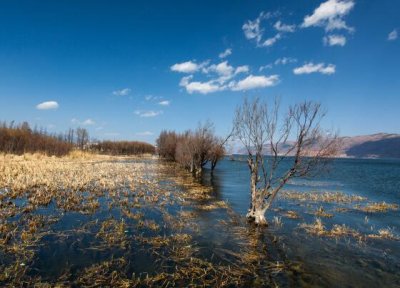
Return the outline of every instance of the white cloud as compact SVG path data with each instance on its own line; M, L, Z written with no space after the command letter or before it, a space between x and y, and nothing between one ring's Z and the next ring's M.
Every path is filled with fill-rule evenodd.
M136 135L139 136L150 136L154 135L154 133L149 131L146 131L142 132L137 132Z
M250 75L244 79L237 82L231 82L229 85L232 91L240 91L253 89L257 88L261 88L268 87L276 85L279 81L279 76L277 75L265 76L258 76Z
M255 40L258 47L269 47L273 45L284 36L285 33L293 33L296 29L296 25L285 24L280 20L276 21L273 27L278 33L271 37L264 40L263 37L264 30L261 26L262 19L268 19L272 17L277 16L277 13L266 13L262 12L255 20L249 20L243 24L242 28L244 32L246 38L250 40Z
M259 69L260 72L266 69L272 69L273 67L273 65L272 64L268 64L266 65L260 66Z
M191 82L190 81L186 82L181 81L181 86L185 87L186 90L189 94L196 93L206 94L215 92L223 90L225 87L220 85L214 81L202 82L195 81Z
M328 35L323 38L323 41L324 45L335 46L344 46L346 43L346 37L342 35Z
M261 12L259 16L254 20L249 20L244 24L243 24L242 28L246 38L250 40L254 39L258 42L260 42L262 37L263 30L260 26L261 21L268 15L263 12Z
M294 74L299 75L304 74L319 73L328 75L336 73L335 72L335 70L336 66L332 64L325 65L324 63L314 64L311 62L299 67L295 68L293 71Z
M41 103L36 106L36 109L41 110L53 110L59 108L59 104L55 101L46 101Z
M261 46L266 47L268 47L274 45L276 42L277 41L281 38L281 34L279 33L274 36L265 40L261 45Z
M227 48L225 51L219 54L219 58L225 58L232 54L232 50L231 48Z
M236 91L247 90L257 88L261 88L276 85L279 81L278 75L266 76L257 76L251 75L241 80L237 79L240 75L249 73L250 69L248 65L244 65L235 67L229 64L228 61L224 61L218 64L207 65L200 70L196 71L199 73L205 74L206 80L194 80L194 75L189 75L181 78L179 86L184 87L187 93L191 94L193 93L208 94L227 90Z
M164 101L160 101L158 104L162 106L169 106L170 105L170 101L168 100L162 100Z
M349 27L343 19L347 14L351 11L355 4L353 0L329 0L322 3L314 10L313 14L306 16L301 26L304 28L313 26L317 26L324 27L326 31L345 29L351 31L354 29Z
M280 32L284 32L291 33L295 31L296 25L292 25L284 24L279 20L274 24L274 28L278 31Z
M290 63L294 63L297 62L297 59L288 57L281 57L283 58L279 58L275 60L274 64L277 65L285 65Z
M89 118L83 121L80 121L80 120L76 118L72 118L71 121L72 124L77 125L81 125L88 126L95 125L96 123L95 121Z
M272 63L258 67L260 72L266 69L271 69L275 66L282 65L286 65L290 63L296 63L297 61L297 59L296 58L286 57L282 57L277 59Z
M180 81L179 86L186 87L184 86L188 85L191 80L192 78L193 80L193 75L189 75L189 76L182 77L182 79Z
M397 39L398 37L398 33L396 29L395 29L388 34L388 38L386 38L390 41L393 41Z
M194 62L190 61L186 61L188 62L179 63L175 64L170 67L171 71L183 73L193 73L199 70L208 64L208 61L198 64Z
M233 74L234 70L233 66L229 65L227 60L222 62L216 65L214 64L207 67L203 68L202 72L208 74L206 73L214 72L220 75L221 76L229 76Z
M249 67L248 65L244 65L242 66L238 66L235 71L235 74L244 73L248 73L249 71Z
M227 84L223 82L218 82L219 78L215 80L211 80L206 82L202 82L196 81L191 82L191 78L187 77L181 80L180 86L185 87L186 91L190 94L194 93L207 94L225 90L238 91L249 90L251 89L268 87L276 85L279 81L279 75L263 76L258 76L250 75L245 78L241 80L237 81L232 81Z
M246 73L249 71L249 67L246 65L236 67L236 68L230 65L229 65L228 61L224 61L216 65L214 64L209 66L202 69L202 72L206 74L212 73L216 73L218 76L218 78L211 80L209 84L213 84L215 82L219 82L217 83L223 84L234 77L238 74L242 73ZM184 77L181 81L185 81ZM184 86L186 85L181 85Z
M155 117L162 114L164 112L162 111L155 111L151 110L147 111L136 110L134 113L140 117L144 117L146 118L151 117Z
M130 94L131 90L130 88L123 88L125 89L117 90L113 91L112 94L116 96L126 96Z
M90 119L87 119L82 122L82 126L83 125L87 126L94 125L96 124L94 120L93 122L93 120L89 118Z

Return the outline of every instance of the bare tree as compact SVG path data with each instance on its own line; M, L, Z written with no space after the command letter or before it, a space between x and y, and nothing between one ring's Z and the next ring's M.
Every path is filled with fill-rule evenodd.
M214 126L212 122L208 121L204 124L199 124L197 128L194 132L190 142L191 148L191 155L193 166L190 171L195 173L200 174L203 168L209 161L209 153L213 146L214 142Z
M83 150L88 143L89 141L89 136L88 131L84 128L77 128L76 132L77 144L78 148Z
M67 133L66 136L66 141L71 144L75 143L74 142L74 133L75 135L74 129L72 129L70 128Z
M184 133L177 136L177 141L175 155L175 161L181 165L183 167L193 173L194 171L194 162L192 150L193 142L194 141L193 136L193 132L189 130L185 132Z
M214 170L218 161L224 157L225 151L224 146L230 135L226 139L220 138L215 135L213 122L208 121L204 124L200 123L195 131L189 130L181 134L178 134L172 131L162 131L157 140L157 146L159 155L167 159L175 161L194 174L200 175L204 167L209 163L211 164L211 170Z
M8 126L5 122L0 124L0 151L2 152L18 154L41 152L50 155L62 156L68 154L72 148L72 144L68 143L64 140L64 135L58 135L45 133L43 129L39 132L36 126L34 130L32 130L27 122L23 122L22 124L17 124L13 122Z
M163 130L156 141L158 153L159 155L160 156L169 160L174 161L176 160L176 149L178 140L178 136L176 132Z
M336 135L331 135L323 132L320 126L321 119L325 116L320 104L311 102L304 102L290 107L288 112L283 119L279 119L279 104L277 99L272 107L258 98L251 101L245 99L243 104L236 109L234 121L234 135L240 140L247 150L247 160L250 171L251 204L247 216L249 220L261 225L266 225L265 213L270 207L277 194L291 178L297 177L312 176L323 168L337 152L339 142ZM295 141L288 141L288 137L293 137ZM263 156L268 153L270 157Z
M222 139L223 138L216 137L212 146L208 153L208 158L210 159L211 167L211 171L215 171L214 170L217 164L225 155L225 150L224 146L226 142L226 140Z

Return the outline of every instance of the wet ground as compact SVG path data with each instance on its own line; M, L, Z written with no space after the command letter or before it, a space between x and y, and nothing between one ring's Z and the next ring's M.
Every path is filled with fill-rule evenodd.
M149 159L89 160L82 164L79 160L69 160L62 166L53 165L59 160L50 160L41 166L36 159L29 160L21 170L15 161L6 167L18 167L13 170L3 168L0 191L0 286L70 286L105 287L160 286L261 287L338 286L369 287L376 286L395 287L400 285L399 243L397 225L398 202L395 198L374 198L368 193L362 195L348 189L348 183L334 178L309 180L301 179L291 183L268 213L269 228L259 228L248 224L243 217L248 206L248 176L245 164L224 160L212 176L207 170L202 181L197 181L189 174L174 165L153 158ZM4 177L24 170L29 179ZM49 183L44 176L56 175ZM383 199L390 200L382 205Z

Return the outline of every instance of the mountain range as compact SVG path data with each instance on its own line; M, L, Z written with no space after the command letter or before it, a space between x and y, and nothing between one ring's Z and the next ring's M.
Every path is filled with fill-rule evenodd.
M339 140L341 143L341 147L338 153L337 157L346 158L400 158L400 134L377 133L377 134L357 136L347 137L340 137ZM279 149L284 152L290 146L290 142L286 143L288 144L283 144ZM267 144L264 149L264 154L268 156L270 148ZM245 147L238 150L238 154L247 154Z

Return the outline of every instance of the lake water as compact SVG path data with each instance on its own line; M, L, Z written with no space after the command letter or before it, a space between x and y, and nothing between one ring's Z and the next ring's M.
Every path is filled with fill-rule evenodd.
M398 209L376 212L365 212L369 204L385 202L395 208L400 204L400 160L374 160L342 159L334 160L328 172L311 179L293 179L285 188L267 213L268 227L256 227L246 222L245 215L249 206L249 173L246 161L222 160L213 173L206 169L200 182L173 163L152 158L122 161L133 171L135 163L144 166L137 179L119 182L115 189L64 190L56 191L48 204L29 206L29 191L16 197L8 196L9 190L3 188L0 208L7 216L0 231L0 286L31 286L35 283L52 286L59 285L78 287L84 285L101 287L136 286L171 287L204 286L255 287L277 286L282 287L400 287L400 223ZM324 233L316 235L305 229L318 219L324 227ZM336 227L346 227L345 234L327 236L327 231L335 231ZM66 201L72 201L72 205L62 205ZM5 213L12 208L14 213ZM7 238L7 233L14 237Z
M303 267L302 276L304 286L359 287L400 287L400 241L385 239L368 239L361 242L350 237L333 238L310 235L305 230L300 228L301 223L312 223L316 217L313 212L322 206L327 213L332 213L333 217L320 217L327 229L336 224L344 224L365 235L373 234L382 229L388 229L398 238L400 231L400 219L398 210L390 210L386 212L365 212L357 208L357 204L361 206L366 203L383 202L400 205L400 160L354 159L336 159L330 166L329 172L312 179L295 179L288 184L285 189L299 191L306 193L310 191L314 193L339 192L348 195L358 195L367 199L358 203L333 203L319 202L311 203L281 198L274 202L272 210L267 212L268 221L278 218L281 222L278 228L272 224L267 229L279 238L279 243L283 247L288 260L301 262ZM221 161L212 176L208 173L204 174L203 183L213 186L216 195L222 200L226 200L237 213L245 215L249 205L249 171L246 161L231 161L226 159ZM299 219L293 219L282 217L283 212L291 210L296 212L300 215Z

